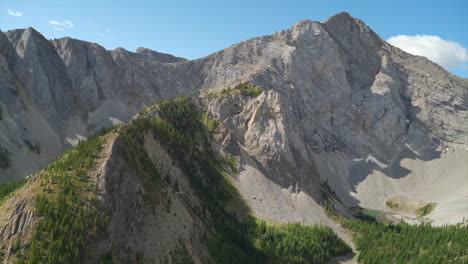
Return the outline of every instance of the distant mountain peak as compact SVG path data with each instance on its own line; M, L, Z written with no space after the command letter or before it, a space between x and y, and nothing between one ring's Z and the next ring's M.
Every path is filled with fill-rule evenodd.
M164 63L170 63L187 61L187 59L168 54L155 51L147 48L142 47L138 47L136 51L136 54L141 58L149 60L156 61Z

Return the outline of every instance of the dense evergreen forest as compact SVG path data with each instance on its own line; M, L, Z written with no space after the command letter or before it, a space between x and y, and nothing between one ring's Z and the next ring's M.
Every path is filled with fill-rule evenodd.
M36 196L36 202L35 206L39 217L33 232L32 239L22 252L18 252L18 263L77 263L81 255L89 245L90 241L96 237L106 223L106 217L97 211L96 188L90 178L89 172L93 166L94 162L102 148L103 136L114 128L100 130L100 132L84 141L80 142L77 146L60 155L57 160L48 165L40 176L41 191Z
M454 263L468 263L468 227L463 225L454 225L450 226L434 227L429 224L415 225L410 225L403 222L396 224L384 224L378 223L370 217L356 220L344 219L342 221L345 227L355 232L354 237L359 254L358 259L360 263L370 264L391 263L437 264Z

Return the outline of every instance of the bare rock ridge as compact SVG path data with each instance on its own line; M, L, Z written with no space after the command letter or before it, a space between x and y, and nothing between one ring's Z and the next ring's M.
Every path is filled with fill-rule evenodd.
M187 61L187 59L179 57L174 56L169 54L163 53L158 52L153 50L141 47L140 47L136 50L136 54L141 58L149 60L156 61L163 63L167 63L182 62Z
M41 167L65 149L102 127L130 120L138 109L163 99L184 95L204 97L223 88L243 82L250 82L263 87L265 91L253 99L238 95L216 97L209 100L208 109L225 129L218 139L229 152L241 160L237 186L254 210L261 216L281 221L328 222L316 201L321 191L321 183L327 181L346 207L360 206L387 211L386 201L395 196L437 203L436 210L427 216L438 223L459 221L468 209L458 209L467 198L468 144L468 81L450 73L423 57L410 55L388 44L360 20L345 13L339 13L322 22L301 20L282 32L246 40L205 57L191 61L141 48L135 53L120 49L109 51L97 44L69 38L62 38L49 41L32 28L0 32L0 120L0 147L8 151L4 158L10 160L9 166L0 170L0 181L6 181L21 178ZM459 213L445 213L456 207Z

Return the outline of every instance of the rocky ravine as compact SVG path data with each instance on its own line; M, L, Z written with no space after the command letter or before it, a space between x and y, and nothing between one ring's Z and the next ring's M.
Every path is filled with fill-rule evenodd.
M0 124L0 142L6 161L0 171L0 180L5 181L23 177L40 167L68 147L101 127L128 120L141 107L162 99L183 95L205 95L217 89L248 81L264 87L266 91L252 100L237 95L215 98L209 101L208 110L226 127L219 140L240 162L237 187L259 215L281 221L328 222L316 200L320 197L321 183L326 180L347 207L361 206L379 210L390 210L385 202L396 196L411 200L437 203L436 209L426 217L439 223L456 222L468 214L466 204L468 185L468 81L449 73L425 58L408 54L386 43L361 21L341 12L322 22L301 20L288 29L269 35L246 40L203 58L190 61L141 49L135 53L120 49L108 51L96 44L68 38L49 41L31 28L0 33L0 102L2 117Z

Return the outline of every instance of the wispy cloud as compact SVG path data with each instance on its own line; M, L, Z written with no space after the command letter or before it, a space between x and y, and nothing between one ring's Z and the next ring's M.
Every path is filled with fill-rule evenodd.
M74 27L74 25L71 21L67 20L62 21L64 22L53 20L49 20L48 22L53 25L63 27L61 28L66 27L70 28Z
M22 16L22 13L18 11L14 11L10 9L7 10L9 15L15 16L18 17Z
M389 38L387 41L391 44L409 53L416 55L424 56L448 70L452 70L458 68L466 68L468 65L468 51L459 43L442 39L440 37L432 35L417 35L413 36L405 35L399 35Z

